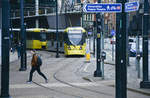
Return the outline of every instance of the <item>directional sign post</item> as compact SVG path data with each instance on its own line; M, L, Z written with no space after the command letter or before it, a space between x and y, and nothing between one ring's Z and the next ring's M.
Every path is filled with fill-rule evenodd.
M85 4L83 8L83 11L87 13L90 12L88 13L93 13L104 12L108 12L109 13L114 12L118 13L116 12L122 12L122 4L120 3L116 3L112 4L108 3L109 4L103 3L100 3L96 4Z
M127 2L129 3L125 3L125 12L137 11L139 8L139 2Z

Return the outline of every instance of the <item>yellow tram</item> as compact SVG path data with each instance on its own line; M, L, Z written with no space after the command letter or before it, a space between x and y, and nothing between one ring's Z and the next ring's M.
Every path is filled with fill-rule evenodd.
M85 29L84 29L81 27L67 27L69 28L65 29L64 34L64 51L65 55L83 55L83 57L86 53L86 33Z
M47 29L39 28L29 28L31 29L26 29L26 48L29 49L46 49L47 47L47 38L48 32L47 34ZM12 31L14 35L16 38L15 39L16 41L14 42L18 42L20 39L20 29L12 29Z
M59 29L58 31L59 39L58 37L59 41L59 52L64 52L64 53L66 56L71 55L82 55L84 56L86 52L86 33L85 29L84 29L81 27L69 27L64 30L65 29ZM56 32L56 30L48 29L49 40L47 40L47 50L50 51L56 51L57 47Z

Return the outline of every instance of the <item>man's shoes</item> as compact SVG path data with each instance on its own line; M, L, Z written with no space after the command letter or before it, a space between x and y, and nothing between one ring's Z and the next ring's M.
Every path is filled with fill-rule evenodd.
M28 84L31 84L33 82L31 81L27 81Z
M48 83L48 79L47 80L46 78L45 83Z

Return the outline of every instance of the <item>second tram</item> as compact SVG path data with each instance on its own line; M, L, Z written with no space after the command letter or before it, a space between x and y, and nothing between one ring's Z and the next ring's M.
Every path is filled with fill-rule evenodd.
M26 29L26 48L29 49L46 49L47 48L47 44L48 36L47 29L39 28L33 28L29 29ZM20 29L12 29L12 31L14 38L13 39L14 43L18 43L21 39L20 40L21 36Z
M64 42L65 40L64 45L64 51L65 55L85 55L86 51L86 33L85 29L84 29L81 27L69 27L65 30L64 35Z

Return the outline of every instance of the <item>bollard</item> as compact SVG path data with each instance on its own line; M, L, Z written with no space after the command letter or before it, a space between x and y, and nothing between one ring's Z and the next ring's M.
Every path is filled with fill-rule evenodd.
M88 50L86 53L86 62L90 62L90 52Z

